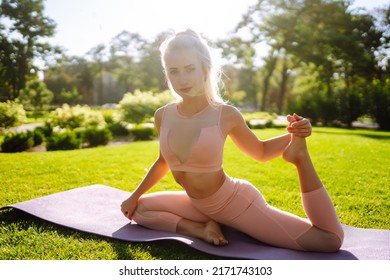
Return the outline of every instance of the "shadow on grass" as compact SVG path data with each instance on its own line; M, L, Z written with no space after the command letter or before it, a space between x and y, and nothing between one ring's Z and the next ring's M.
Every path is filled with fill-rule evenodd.
M204 253L196 250L180 242L171 240L165 240L149 242L129 242L117 240L74 230L42 220L22 211L14 209L6 209L0 211L0 225L3 227L7 227L20 230L20 231L27 230L31 227L35 227L48 232L54 232L61 237L68 238L76 238L80 240L97 241L95 242L103 241L107 242L111 247L115 253L117 260L131 260L140 259L139 256L143 254L147 255L151 258L161 260L211 260L230 259Z
M320 128L315 130L314 133L323 134L345 135L349 136L354 135L373 139L380 140L390 140L390 131L370 130L363 131L362 129L356 129L352 128L346 129L348 128L343 128L338 131L336 130L339 128L330 128L333 130L321 130L322 126Z

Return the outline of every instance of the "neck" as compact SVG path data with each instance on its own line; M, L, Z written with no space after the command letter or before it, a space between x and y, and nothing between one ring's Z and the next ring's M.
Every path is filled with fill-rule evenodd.
M201 95L203 96L199 96L190 98L183 98L183 99L178 105L178 110L179 108L181 114L188 116L191 116L201 111L209 105L205 95Z

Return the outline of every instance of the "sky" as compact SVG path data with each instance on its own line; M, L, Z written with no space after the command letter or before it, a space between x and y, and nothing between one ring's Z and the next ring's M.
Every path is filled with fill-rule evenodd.
M255 0L147 0L45 0L45 15L54 20L57 25L55 36L49 42L63 47L68 55L82 56L92 48L102 43L106 44L123 30L139 34L146 39L152 39L159 33L169 30L179 31L190 27L213 39L222 38L233 30L249 7L258 1ZM369 9L387 4L390 0L354 0L354 7L365 7Z

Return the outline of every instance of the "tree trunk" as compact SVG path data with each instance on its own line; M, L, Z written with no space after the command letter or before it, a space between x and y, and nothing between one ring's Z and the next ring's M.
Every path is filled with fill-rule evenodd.
M277 59L276 55L275 57L274 55L274 51L271 51L269 58L268 58L266 63L265 68L267 72L263 80L263 81L262 102L260 107L260 111L265 111L267 106L267 101L269 86L270 80L271 78L276 65Z
M283 112L284 102L287 90L288 74L287 60L285 58L283 62L282 73L282 78L280 86L280 89L278 97L278 114L282 114Z

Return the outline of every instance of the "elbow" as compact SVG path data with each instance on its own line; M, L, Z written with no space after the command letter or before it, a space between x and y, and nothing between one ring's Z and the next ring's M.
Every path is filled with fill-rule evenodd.
M160 154L159 157L158 157L156 162L157 166L158 166L163 169L168 171L169 170L169 166L164 157Z
M259 145L257 149L256 156L256 160L260 162L265 162L269 161L269 159L266 154L265 151L265 143L263 141L259 141Z

